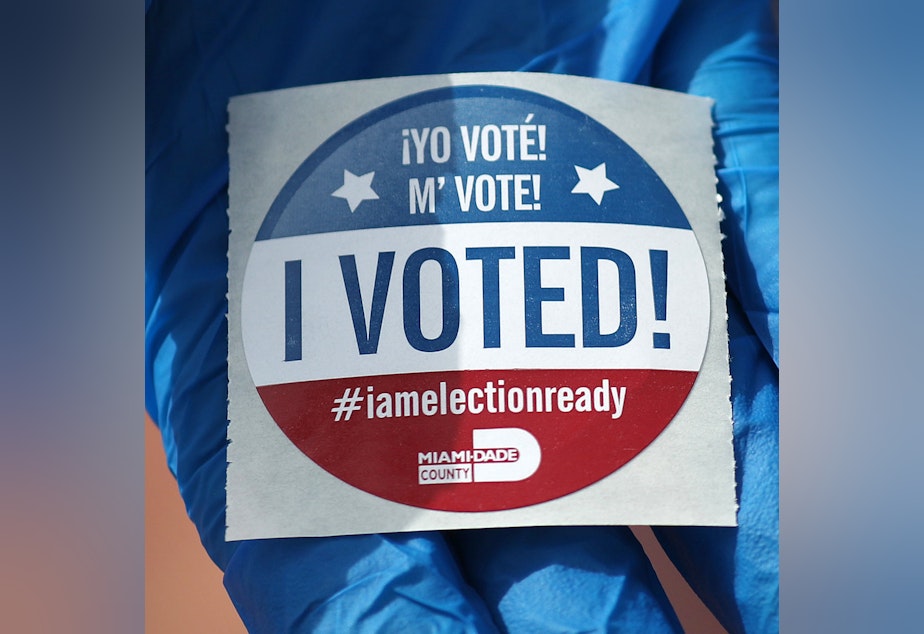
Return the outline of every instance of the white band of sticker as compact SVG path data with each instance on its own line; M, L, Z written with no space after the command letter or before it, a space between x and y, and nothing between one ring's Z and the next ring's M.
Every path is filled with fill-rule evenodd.
M698 371L702 361L709 324L708 281L698 245L692 231L627 225L556 224L553 235L544 235L527 222L497 226L467 225L452 227L451 236L438 226L365 230L361 242L350 232L294 237L255 243L248 262L242 301L242 326L247 362L256 385L368 375L447 371L455 369L548 368L644 368ZM452 255L451 274L459 287L459 304L448 309L458 314L459 329L450 346L436 352L417 351L404 330L408 307L403 281L411 254L436 246ZM438 338L445 327L442 317L448 298L442 294L442 267L432 259L411 273L419 278L419 308L422 334L430 340ZM300 266L300 359L286 361L286 262ZM546 289L562 289L563 300L542 303L540 332L568 336L560 347L528 347L527 304ZM668 252L666 320L657 320L649 251L655 249ZM473 249L512 249L513 257L498 261L499 293L490 297L484 283L484 260L470 257ZM617 346L593 347L584 344L585 321L596 319L592 332L615 333L628 318L636 322L633 337ZM567 257L539 261L540 275L531 289L524 281L524 267L529 248L566 249ZM486 308L495 302L501 308L498 347L485 347ZM385 293L374 295L380 253L395 253ZM360 345L368 336L370 316L374 313L373 298L382 305L383 317L374 334L377 345L363 354ZM363 303L366 332L357 334L350 312L350 294ZM344 280L340 257L355 257L358 285L354 287ZM671 348L653 349L654 332L669 333ZM628 257L618 263L601 257L601 249L619 250ZM598 283L590 285L582 272L591 256ZM631 297L620 296L620 282L631 290Z

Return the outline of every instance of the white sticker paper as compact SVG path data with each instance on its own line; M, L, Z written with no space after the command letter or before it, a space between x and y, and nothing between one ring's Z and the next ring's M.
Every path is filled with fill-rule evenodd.
M582 524L734 525L736 512L724 287L709 99L578 77L523 73L481 73L346 82L235 97L230 104L229 421L226 533L228 540L459 528Z

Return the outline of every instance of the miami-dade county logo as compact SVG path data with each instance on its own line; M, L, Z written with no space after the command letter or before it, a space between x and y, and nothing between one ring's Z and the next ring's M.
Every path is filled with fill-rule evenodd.
M437 510L484 511L521 507L558 498L600 481L638 455L665 429L685 401L701 367L710 325L709 293L705 265L695 235L674 197L651 167L612 131L570 106L535 92L492 86L463 86L427 91L394 101L361 117L329 138L296 169L269 209L249 255L242 290L241 326L247 366L268 412L294 445L319 466L348 484L387 500Z

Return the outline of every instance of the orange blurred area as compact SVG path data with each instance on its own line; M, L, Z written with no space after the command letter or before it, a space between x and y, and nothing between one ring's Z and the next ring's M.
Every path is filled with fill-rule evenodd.
M232 605L222 584L222 573L207 556L192 522L188 519L174 479L168 468L158 431L150 419L145 417L145 468L146 472L145 495L146 528L145 543L145 634L199 634L203 632L241 633L246 634L246 630Z

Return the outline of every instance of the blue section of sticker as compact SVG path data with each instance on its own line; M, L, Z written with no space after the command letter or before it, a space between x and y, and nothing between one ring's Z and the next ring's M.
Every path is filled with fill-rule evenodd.
M285 361L294 361L302 359L302 325L301 260L285 261L285 285L284 289L285 305Z
M658 349L670 349L670 333L653 333L653 348Z
M302 163L277 196L257 236L257 240L371 228L477 222L603 222L691 229L678 203L652 168L630 147L608 128L576 109L543 95L514 88L478 85L442 88L410 95L372 111L337 132Z

